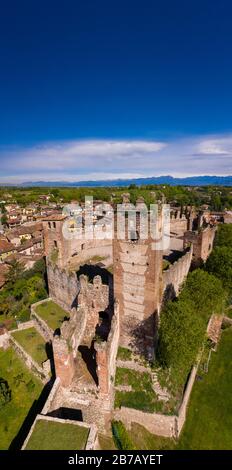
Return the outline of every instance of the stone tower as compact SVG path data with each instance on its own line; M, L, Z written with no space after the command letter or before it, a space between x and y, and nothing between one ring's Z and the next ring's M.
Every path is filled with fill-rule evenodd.
M162 262L163 254L162 250L154 250L154 241L149 235L147 239L141 239L137 230L132 235L128 229L128 222L126 222L127 227L125 239L119 239L116 235L113 244L114 274L114 296L119 305L120 329L120 344L125 347L131 347L140 353L145 354L147 358L152 359L154 354L157 319L162 293Z
M52 215L43 219L44 244L45 248L45 253L46 257L54 257L55 264L57 264L61 267L65 266L66 262L70 255L70 245L69 241L64 239L63 232L62 232L64 220L66 219L66 216L59 214L52 214Z

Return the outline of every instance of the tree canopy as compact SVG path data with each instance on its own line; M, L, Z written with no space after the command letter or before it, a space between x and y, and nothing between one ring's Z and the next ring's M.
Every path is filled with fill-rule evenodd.
M219 225L216 235L215 245L220 247L225 246L231 248L232 246L232 224L221 224L223 225Z
M225 246L218 246L214 248L214 249L207 260L205 267L208 272L213 274L219 278L222 282L224 287L227 289L230 294L232 294L232 248Z
M185 381L190 370L196 359L199 349L202 344L205 332L205 323L202 317L195 314L192 302L186 300L178 300L174 302L168 302L161 315L161 321L159 333L158 359L163 368L170 368L171 375L173 383L178 383Z
M204 320L206 324L213 312L218 314L222 313L224 308L227 295L223 287L221 280L205 271L201 269L196 269L188 275L182 291L179 297L180 300L189 300L192 302L196 315L201 316Z

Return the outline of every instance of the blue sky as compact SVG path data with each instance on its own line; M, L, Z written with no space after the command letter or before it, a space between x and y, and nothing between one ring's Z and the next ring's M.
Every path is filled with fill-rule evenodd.
M208 174L232 174L232 92L232 6L230 0L215 2L206 0L182 1L175 0L111 1L50 0L37 2L12 0L1 4L0 29L0 182L34 180L79 180L171 174L177 176Z

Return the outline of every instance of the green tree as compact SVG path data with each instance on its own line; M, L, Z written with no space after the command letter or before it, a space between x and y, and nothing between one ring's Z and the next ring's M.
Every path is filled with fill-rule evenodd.
M219 194L213 194L211 198L211 205L212 209L218 211L222 210L222 203L221 198Z
M14 259L12 262L9 270L6 277L7 281L8 282L12 284L13 283L23 275L24 269L23 265L18 260Z
M136 450L136 448L129 435L126 429L124 424L120 421L112 421L112 432L115 443L118 449L125 450Z
M184 287L179 297L180 300L188 300L192 302L196 315L200 315L207 323L212 313L222 313L225 305L226 297L226 293L222 286L222 282L218 278L211 274L201 269L196 269L188 275L187 279L184 285Z
M196 315L191 301L183 300L179 300L174 302L168 302L161 315L161 321L159 333L158 360L163 368L169 368L173 385L177 386L184 383L190 370L196 359L199 349L202 344L205 332L205 323L201 316Z
M232 224L222 224L224 225L219 225L216 235L215 245L217 246L221 246L232 247Z
M207 259L205 267L208 272L213 274L218 277L222 281L223 285L228 291L232 295L232 248L224 246L216 246L211 253L208 259Z
M0 409L4 406L10 401L11 401L11 391L9 387L8 382L1 377L0 378Z

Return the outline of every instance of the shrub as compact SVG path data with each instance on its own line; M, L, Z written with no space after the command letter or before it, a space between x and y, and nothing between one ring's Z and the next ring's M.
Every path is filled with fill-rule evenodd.
M35 386L35 384L32 379L26 384L26 388L28 392L30 392L34 390Z
M123 347L119 346L117 356L118 359L126 361L130 361L132 358L132 351L130 349Z
M206 270L211 273L218 277L222 282L224 286L231 295L232 293L232 248L224 246L219 246L214 248L208 259L206 263Z
M12 394L7 381L2 378L0 378L0 409L12 400Z
M183 300L192 301L193 307L195 311L196 315L201 316L204 320L207 323L212 313L222 313L225 305L226 297L226 293L223 288L222 283L218 278L211 274L201 269L197 269L187 275L188 276L183 289L179 297L181 301Z
M185 383L188 374L196 359L196 357L202 343L205 333L205 323L201 316L196 315L191 301L185 299L174 302L169 302L161 315L161 321L159 333L158 360L161 366L165 368L169 368L173 384L179 385Z
M123 450L136 450L135 446L131 440L124 425L121 421L112 421L112 432L115 443L118 449Z

